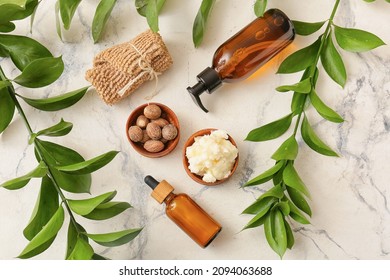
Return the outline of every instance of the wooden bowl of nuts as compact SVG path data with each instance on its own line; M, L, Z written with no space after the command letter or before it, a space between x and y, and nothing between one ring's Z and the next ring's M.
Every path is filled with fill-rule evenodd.
M126 135L131 145L137 152L146 157L155 158L162 157L170 153L178 144L180 136L180 128L178 119L174 112L168 107L159 103L148 103L138 107L129 115L126 125Z
M214 186L223 183L231 177L237 168L239 160L239 155L237 145L231 136L225 131L211 128L207 128L196 132L189 137L184 146L183 153L183 165L188 175L197 183L208 186Z

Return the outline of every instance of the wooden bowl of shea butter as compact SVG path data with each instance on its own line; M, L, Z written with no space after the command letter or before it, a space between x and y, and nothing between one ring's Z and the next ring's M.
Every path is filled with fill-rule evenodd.
M236 170L239 162L239 155L236 143L232 137L224 131L212 128L208 128L197 131L189 137L184 146L183 153L183 164L187 174L197 183L208 186L214 186L222 183L228 180Z

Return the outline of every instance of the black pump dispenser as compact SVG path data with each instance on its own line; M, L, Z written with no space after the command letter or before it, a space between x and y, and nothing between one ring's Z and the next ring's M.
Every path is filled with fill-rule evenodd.
M187 87L187 89L194 101L194 102L198 104L201 109L207 113L208 111L204 106L201 101L200 96L204 91L206 91L210 94L216 89L222 85L222 80L216 70L210 67L208 67L200 73L197 77L198 83L192 87Z
M263 17L257 18L221 45L214 54L212 63L212 67L208 67L197 76L198 83L192 87L188 87L187 89L194 101L203 111L208 112L202 103L200 96L204 91L211 93L217 89L224 82L233 83L247 78L291 43L295 37L295 33L292 21L281 11L277 9L270 9L264 13Z

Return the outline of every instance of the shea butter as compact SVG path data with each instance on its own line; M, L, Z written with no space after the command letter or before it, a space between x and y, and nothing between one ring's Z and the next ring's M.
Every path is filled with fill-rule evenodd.
M190 146L186 148L186 155L189 165L188 167L191 172L200 176L204 182L212 183L226 178L230 175L236 159L238 155L238 150L229 140L228 134L222 130L216 130L207 135L199 136L194 138L194 143Z

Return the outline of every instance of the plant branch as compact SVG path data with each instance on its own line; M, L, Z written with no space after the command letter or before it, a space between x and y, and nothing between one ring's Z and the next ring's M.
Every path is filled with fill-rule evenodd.
M315 59L313 63L310 67L311 88L314 89L316 85L314 80L315 70L316 72L316 67L319 61L324 44L327 37L330 32L334 17L336 13L340 3L340 0L336 0L330 18L329 18L325 32L320 36L322 36L320 45ZM296 136L304 110L302 109L299 114L296 122L293 134L295 138ZM304 104L307 102L308 94L304 96L303 103Z
M29 123L23 110L20 105L20 104L16 98L15 93L14 95L15 91L14 88L12 84L11 83L8 87L9 90L8 91L18 111L21 116L24 123L30 135L33 133L32 129ZM4 73L4 72L1 66L0 67L0 76L1 80L6 81L8 81L8 79Z
M57 192L60 197L62 202L65 206L70 217L70 219L74 225L78 233L80 234L79 228L75 218L67 202L67 200L61 189L58 184L50 168L50 165L47 163L42 155L43 154L40 148L37 144L37 139L34 139L34 145L38 154L41 159L48 167L48 176L52 182ZM16 108L22 119L28 131L30 136L33 134L32 128L16 96L17 95L14 88L12 84L8 86L8 91L14 103ZM4 81L8 80L1 66L0 67L0 78Z

